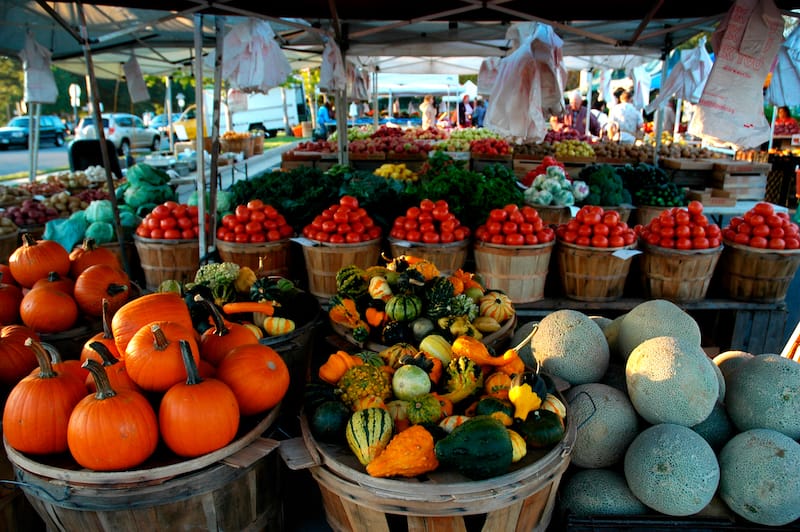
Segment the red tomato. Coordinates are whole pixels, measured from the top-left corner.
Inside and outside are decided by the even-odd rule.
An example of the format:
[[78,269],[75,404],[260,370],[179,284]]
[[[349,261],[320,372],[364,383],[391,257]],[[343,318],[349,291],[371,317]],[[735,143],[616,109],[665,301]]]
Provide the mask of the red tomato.
[[405,231],[401,229],[394,228],[390,231],[389,235],[390,237],[402,240],[405,240],[406,236]]
[[350,224],[351,230],[353,232],[361,234],[365,231],[366,227],[363,222],[357,221]]
[[688,250],[692,249],[692,240],[689,238],[683,237],[677,239],[675,243],[675,249]]
[[662,238],[673,238],[676,236],[675,231],[675,227],[671,226],[662,226],[660,233],[660,234]]
[[492,234],[490,237],[489,242],[493,244],[498,244],[498,245],[506,243],[505,242],[505,236],[501,234],[497,233],[499,234]]
[[358,199],[353,196],[349,195],[345,195],[339,198],[339,205],[353,209],[359,209],[359,204]]
[[765,216],[765,223],[771,227],[781,227],[783,224],[783,219],[775,214]]
[[766,217],[774,214],[774,208],[770,203],[766,202],[758,202],[752,209],[752,211],[758,214]]
[[577,232],[578,228],[582,225],[581,224],[577,219],[571,219],[566,225],[568,231],[572,231]]
[[143,222],[146,227],[151,230],[160,229],[160,219],[155,217],[150,217],[148,216]]
[[[275,218],[279,214],[276,208],[270,205],[265,205],[262,210],[267,218]],[[336,206],[332,206],[331,214],[337,210]]]
[[333,215],[333,221],[338,224],[343,224],[349,222],[349,210],[337,210]]
[[609,211],[604,213],[602,221],[604,224],[610,227],[618,224],[620,220],[620,214],[616,211]]
[[599,223],[593,226],[592,225],[594,235],[606,236],[607,237],[610,233],[610,229],[608,225],[604,223]]
[[246,228],[244,224],[237,224],[234,228],[233,230],[235,234],[245,234],[246,232]]
[[528,222],[531,222],[536,219],[540,218],[538,211],[533,207],[529,205],[524,205],[520,210]]
[[623,235],[624,242],[626,246],[632,244],[636,241],[636,237],[635,232],[631,231],[624,234]]
[[696,238],[705,237],[706,237],[706,231],[704,226],[701,226],[697,225],[692,227],[692,237]]
[[485,225],[482,225],[477,228],[475,232],[475,238],[480,241],[485,241],[488,239],[489,235],[488,231],[486,229]]
[[361,219],[360,222],[365,228],[365,229],[369,229],[373,227],[375,225],[373,219],[367,216]]
[[195,205],[191,205],[187,206],[187,214],[188,216],[196,219],[198,216],[199,208]]
[[[180,238],[185,239],[192,239],[196,237],[197,236],[193,230],[191,229],[184,229],[180,231]],[[174,230],[168,230],[170,231],[165,231],[165,238],[171,238],[166,235]]]
[[721,235],[721,230],[717,224],[710,224],[705,227],[706,235],[710,238],[719,238]]
[[799,239],[795,237],[788,237],[784,239],[785,243],[785,249],[796,249],[800,248],[800,239]]
[[518,226],[516,223],[509,221],[502,223],[502,233],[506,235],[512,234],[518,232]]
[[423,234],[427,232],[436,232],[436,227],[433,223],[429,222],[425,223],[420,223],[419,225],[419,229]]
[[565,242],[570,243],[575,243],[578,237],[578,236],[577,232],[571,231],[567,230],[569,231],[566,231],[562,238]]
[[676,241],[671,238],[661,238],[657,244],[661,247],[670,248],[674,248],[675,246],[675,242]]
[[422,241],[429,244],[438,243],[440,242],[440,238],[439,234],[434,231],[427,231],[422,233]]
[[692,220],[695,224],[699,225],[704,227],[708,225],[708,220],[706,216],[702,214],[697,214],[699,215],[693,215]]
[[674,231],[677,238],[687,238],[691,237],[691,230],[690,226],[681,224],[675,227]]
[[406,213],[406,217],[415,219],[421,214],[421,210],[419,207],[413,206],[407,209]]
[[266,242],[266,236],[262,233],[255,233],[257,234],[253,234],[249,235],[249,241],[252,243],[261,243]]
[[330,241],[331,234],[327,232],[321,231],[316,234],[315,239],[323,242],[327,242]]
[[737,234],[733,229],[727,228],[726,229],[722,231],[722,236],[724,239],[733,241],[735,238]]
[[583,223],[590,225],[600,224],[602,220],[602,215],[597,212],[588,212],[590,213],[585,213],[583,219]]
[[752,228],[751,235],[759,237],[767,237],[770,233],[770,227],[763,223],[761,224],[754,224]]
[[737,233],[743,234],[750,235],[752,231],[752,227],[747,223],[743,222],[738,225],[736,229]]
[[534,228],[532,223],[527,222],[523,222],[517,225],[520,233],[524,235],[526,234],[530,234],[534,232]]
[[522,234],[518,233],[510,233],[505,235],[505,244],[512,246],[520,246],[525,244],[525,238]]
[[141,237],[146,238],[150,238],[150,232],[148,228],[144,224],[140,224],[135,230],[135,234]]
[[433,216],[430,211],[422,211],[418,217],[417,218],[418,222],[421,223],[433,222],[434,220]]
[[443,231],[440,236],[440,242],[443,243],[450,243],[455,241],[456,239],[454,232],[449,232]]
[[740,224],[744,222],[744,219],[741,217],[735,216],[737,217],[732,217],[729,223],[730,228],[735,230]]
[[508,217],[508,212],[502,209],[492,209],[489,214],[489,220],[494,221],[500,222],[504,222]]
[[229,242],[235,242],[235,238],[236,236],[233,232],[229,232],[225,235],[224,240],[224,241]]
[[575,239],[574,243],[577,245],[584,246],[590,246],[591,244],[591,240],[589,237],[585,236],[579,236]]
[[537,231],[536,234],[538,240],[543,243],[549,242],[555,239],[555,234],[553,229],[549,227],[545,227]]
[[525,217],[521,211],[517,209],[511,212],[508,217],[509,221],[519,224],[525,222],[526,218]]
[[523,234],[525,246],[526,245],[537,245],[539,242],[537,235],[533,234],[525,234],[524,236]]
[[263,227],[261,223],[252,221],[245,224],[245,232],[251,234],[260,233],[263,231]]
[[[609,241],[607,237],[602,235],[595,234],[591,239],[591,246],[596,247],[604,248],[609,246]],[[602,223],[598,225],[603,225]]]
[[332,243],[339,244],[345,243],[345,239],[343,235],[338,233],[335,233],[330,235],[330,240],[328,240]]
[[238,221],[242,222],[246,222],[250,220],[250,210],[244,205],[238,205],[235,209],[234,213]]
[[237,221],[235,215],[231,214],[224,215],[221,221],[222,225],[227,228],[232,228],[236,225]]
[[322,224],[322,231],[326,232],[327,233],[332,233],[336,231],[337,225],[333,220],[324,220]]
[[770,231],[769,236],[770,238],[775,239],[775,238],[782,239],[786,236],[784,229],[781,227],[773,227]]
[[264,229],[269,230],[274,229],[278,227],[278,222],[274,219],[266,218],[262,223]]
[[771,238],[768,243],[768,248],[770,249],[781,250],[786,248],[786,241],[782,238]]
[[750,234],[740,232],[735,235],[734,239],[733,239],[735,243],[745,245],[749,245],[750,239]]
[[647,234],[645,238],[648,244],[653,245],[659,245],[661,240],[660,235],[656,232],[652,232]]
[[191,228],[195,225],[194,221],[189,218],[185,217],[182,217],[177,219],[177,225],[182,229],[187,229]]
[[422,237],[422,236],[421,232],[416,229],[411,229],[413,230],[407,230],[406,235],[406,240],[416,242],[420,242]]
[[345,223],[346,224],[340,224],[337,226],[336,233],[344,235],[345,234],[351,231],[351,227],[350,225]]
[[181,233],[182,232],[177,229],[165,229],[164,231],[163,229],[163,234],[161,238],[173,240],[180,239],[181,237]]
[[[765,224],[765,217],[759,214],[752,214],[752,210],[745,214],[745,219],[751,226],[755,227],[759,225]],[[748,219],[748,215],[750,215],[749,217]]]
[[246,207],[251,210],[259,210],[263,208],[264,204],[262,200],[258,199],[252,199],[246,203]]
[[171,215],[171,209],[167,206],[163,204],[158,205],[152,209],[151,213],[155,218],[162,219],[167,217]]
[[687,225],[690,223],[691,217],[688,211],[681,209],[675,213],[674,218],[677,225]]
[[688,212],[693,216],[701,214],[703,210],[703,205],[700,201],[694,200],[690,201],[687,207]]
[[429,212],[433,210],[435,206],[435,204],[432,200],[428,199],[423,199],[420,203],[420,210],[425,212]]
[[676,223],[675,217],[668,213],[668,211],[663,211],[659,216],[659,221],[662,227],[675,227]]
[[583,236],[590,237],[593,233],[592,226],[587,224],[582,224],[578,227],[577,232],[578,236]]
[[614,248],[618,247],[622,247],[625,245],[624,240],[624,238],[620,235],[613,235],[608,237],[608,246]]
[[453,232],[454,240],[459,241],[464,240],[468,235],[467,229],[464,227],[457,227]]
[[709,238],[709,247],[711,248],[715,248],[721,246],[721,242],[720,238],[714,237],[716,238]]
[[749,245],[752,247],[759,248],[766,248],[768,243],[765,237],[755,237],[755,236],[750,239]]
[[345,235],[345,241],[348,243],[357,243],[361,241],[362,234],[354,232],[350,232]]
[[440,228],[442,232],[453,232],[458,225],[457,221],[453,219],[448,219],[440,222]]
[[697,236],[692,239],[692,244],[693,248],[698,249],[705,249],[709,248],[709,239],[704,236]]
[[436,206],[431,213],[434,219],[440,221],[446,220],[449,214],[450,214],[448,209],[442,207]]
[[189,206],[182,204],[178,204],[172,211],[172,215],[176,218],[178,218],[183,217],[187,215],[188,207]]
[[495,221],[489,221],[485,226],[488,234],[493,235],[501,233],[502,229],[502,223]]
[[403,227],[406,231],[410,231],[417,230],[419,227],[417,220],[407,217]]

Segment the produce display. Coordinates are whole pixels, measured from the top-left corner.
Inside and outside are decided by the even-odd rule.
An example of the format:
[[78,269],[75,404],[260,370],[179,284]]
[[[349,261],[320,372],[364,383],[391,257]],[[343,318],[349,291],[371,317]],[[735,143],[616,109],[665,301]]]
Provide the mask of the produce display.
[[629,191],[635,205],[658,206],[668,207],[677,206],[684,206],[686,202],[685,194],[662,169],[647,163],[639,163],[635,165],[627,164],[616,169],[617,173],[621,176],[625,189]]
[[264,204],[261,200],[253,200],[244,205],[237,205],[233,213],[223,216],[216,234],[217,239],[225,242],[248,243],[256,243],[273,242],[285,239],[294,235],[294,230],[281,213],[273,206]]
[[349,243],[355,243],[374,240],[381,236],[382,230],[359,204],[358,199],[352,196],[345,195],[340,198],[338,203],[330,206],[319,214],[307,225],[303,228],[302,233],[304,237],[321,242],[328,242],[336,244]]
[[574,139],[568,139],[564,140],[557,140],[553,142],[553,146],[556,157],[563,159],[569,157],[582,157],[591,158],[595,156],[594,150],[590,144],[582,140]]
[[418,174],[414,171],[408,168],[405,163],[399,163],[395,164],[391,163],[387,163],[382,165],[374,171],[374,174],[379,176],[398,180],[408,182],[413,182],[418,180]]
[[24,188],[16,186],[12,186],[0,185],[0,206],[3,207],[20,203],[25,199],[30,198],[32,194]]
[[618,206],[624,204],[630,204],[632,199],[628,190],[624,188],[623,180],[613,167],[608,164],[601,163],[589,165],[583,168],[578,175],[578,178],[589,186],[589,192],[579,203],[583,205]]
[[23,227],[41,225],[60,216],[59,211],[52,207],[48,207],[44,202],[33,198],[29,198],[22,201],[21,205],[13,205],[5,209],[3,217],[8,219],[18,226]]
[[551,227],[546,226],[535,209],[529,205],[521,207],[511,204],[498,209],[491,210],[487,221],[475,230],[475,240],[494,244],[514,246],[543,244],[554,240],[555,234]]
[[506,140],[487,137],[470,141],[470,151],[475,157],[486,156],[505,156],[513,153],[513,149]]
[[423,242],[429,244],[448,243],[465,240],[470,234],[469,228],[465,226],[450,212],[448,203],[444,200],[433,201],[429,199],[423,199],[418,206],[410,207],[404,216],[397,217],[389,234],[393,238],[415,242]]
[[176,240],[182,239],[186,240],[197,239],[199,232],[199,220],[197,207],[170,201],[168,201],[154,207],[142,220],[134,233],[141,238]]
[[527,174],[525,180],[535,172],[540,172],[534,176],[524,194],[525,201],[530,205],[550,205],[569,206],[574,205],[576,201],[583,201],[589,193],[589,187],[582,181],[571,181],[561,165],[548,163],[557,161],[546,158],[541,165]]
[[638,236],[651,245],[666,248],[684,250],[718,248],[722,243],[722,232],[717,224],[709,223],[708,219],[703,213],[703,204],[698,201],[691,201],[687,208],[675,207],[663,211],[645,226],[637,226]]
[[794,250],[800,248],[800,232],[796,223],[792,222],[787,213],[776,213],[772,205],[765,202],[760,202],[742,216],[732,217],[728,225],[722,230],[722,236],[725,241],[755,248],[763,249],[784,250],[782,249]]
[[458,152],[470,152],[470,141],[466,139],[452,138],[437,142],[432,146],[433,150],[439,151]]
[[615,211],[605,211],[601,206],[582,206],[572,220],[564,224],[560,224],[555,231],[559,239],[570,244],[600,248],[617,248],[631,245],[636,242],[636,234],[633,228],[628,227],[627,223],[621,221],[619,213]]
[[13,234],[17,234],[19,228],[10,218],[4,217],[0,217],[0,237],[13,233]]
[[168,174],[162,170],[143,163],[137,163],[127,170],[125,182],[118,186],[115,190],[115,197],[120,205],[124,204],[130,206],[138,216],[144,216],[157,205],[169,201],[175,202],[177,198],[175,191],[169,184],[170,178]]

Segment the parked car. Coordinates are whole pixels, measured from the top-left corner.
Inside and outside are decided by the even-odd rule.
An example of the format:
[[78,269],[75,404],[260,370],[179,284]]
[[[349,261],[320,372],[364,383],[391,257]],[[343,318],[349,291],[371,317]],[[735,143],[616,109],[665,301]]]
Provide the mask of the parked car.
[[[14,118],[4,127],[0,127],[0,148],[5,149],[11,146],[20,146],[27,148],[29,143],[30,127],[30,118],[27,116],[19,116]],[[59,117],[52,115],[42,115],[40,119],[39,135],[40,145],[46,143],[52,143],[57,146],[61,146],[65,144],[66,129]]]
[[[119,153],[127,158],[132,149],[148,149],[155,151],[160,149],[161,136],[158,130],[145,126],[141,118],[132,114],[120,113],[104,113],[102,117],[106,139],[111,141]],[[77,128],[75,139],[92,139],[97,138],[94,116],[87,116],[82,119]]]
[[[166,138],[166,134],[168,125],[167,114],[159,114],[152,118],[148,126],[159,131],[162,138]],[[172,123],[177,122],[181,115],[180,113],[172,113]]]

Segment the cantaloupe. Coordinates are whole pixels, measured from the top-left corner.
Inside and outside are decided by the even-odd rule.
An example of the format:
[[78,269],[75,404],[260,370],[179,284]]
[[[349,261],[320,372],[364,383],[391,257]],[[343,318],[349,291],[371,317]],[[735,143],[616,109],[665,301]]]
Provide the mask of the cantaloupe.
[[738,432],[728,415],[724,405],[718,401],[715,405],[710,415],[703,421],[691,428],[707,441],[712,448],[717,451],[723,447],[730,439],[734,435]]
[[800,439],[800,364],[787,358],[778,355],[771,354],[756,356],[742,363],[737,371],[732,374],[728,387],[726,406],[732,421],[742,431],[757,428],[764,428],[778,431],[793,439]]
[[634,495],[646,505],[657,511],[668,515],[679,516],[691,515],[700,511],[710,502],[719,484],[720,468],[713,450],[703,438],[687,427],[673,424],[657,424],[641,432],[629,446],[624,459],[624,472],[627,483]]
[[720,495],[730,509],[746,519],[755,523],[773,526],[784,526],[800,518],[800,444],[783,434],[769,429],[753,429],[734,436],[720,452],[719,459],[721,476]]
[[625,360],[620,351],[618,337],[619,339],[619,333],[621,326],[623,320],[627,314],[623,314],[614,319],[603,330],[604,334],[606,337],[610,353],[613,358]]
[[698,344],[673,337],[663,336],[646,340],[633,350],[626,364],[626,382],[630,399],[638,413],[650,423],[672,423],[689,427],[699,423],[708,417],[717,401],[719,393],[719,384],[711,362]]
[[601,379],[600,382],[622,391],[627,397],[627,388],[625,370],[625,364],[614,362],[613,361],[609,363],[607,371]]
[[629,444],[639,433],[639,423],[636,411],[627,396],[621,391],[608,385],[597,383],[588,383],[569,388],[565,395],[567,401],[570,418],[577,428],[576,437],[571,456],[571,463],[584,468],[600,468],[609,467],[621,461]]
[[701,341],[701,335],[699,327],[694,319],[687,313],[670,301],[657,299],[644,302],[631,309],[625,316],[621,323],[617,341],[620,353],[626,361],[632,351],[640,344],[648,339],[661,336],[672,336],[696,343],[699,348]]
[[601,329],[605,335],[605,328],[611,324],[613,319],[598,315],[592,315],[588,317],[595,322]]
[[576,516],[586,516],[641,515],[648,512],[647,507],[633,495],[622,474],[616,471],[607,469],[591,469],[579,471],[567,479],[561,487],[560,506],[561,510]]
[[719,354],[713,358],[713,362],[718,366],[727,382],[732,374],[740,365],[753,357],[751,353],[743,351],[734,350],[732,351],[727,351]]
[[599,381],[607,369],[609,361],[609,351],[605,336],[599,326],[585,314],[574,310],[562,309],[549,314],[540,321],[538,331],[530,342],[533,355],[546,372],[561,378],[574,385]]
[[718,381],[718,391],[719,389],[718,401],[725,403],[726,390],[727,386],[726,383],[725,378],[719,367],[715,364],[709,359],[711,367],[714,371]]

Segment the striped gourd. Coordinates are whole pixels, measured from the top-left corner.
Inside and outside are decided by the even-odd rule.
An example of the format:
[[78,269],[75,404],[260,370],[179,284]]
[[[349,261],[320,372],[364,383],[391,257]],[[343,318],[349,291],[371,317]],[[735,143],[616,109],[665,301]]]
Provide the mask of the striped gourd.
[[345,434],[349,446],[361,464],[366,466],[370,462],[387,446],[393,434],[393,423],[391,414],[386,410],[379,408],[367,408],[353,413],[347,425]]
[[272,316],[264,318],[262,326],[266,333],[270,336],[277,336],[290,333],[295,330],[295,322],[292,320],[287,318]]
[[420,298],[414,295],[406,295],[403,294],[391,296],[386,303],[385,310],[390,320],[399,321],[412,321],[421,315],[422,309],[422,302]]
[[338,270],[336,277],[337,293],[355,299],[367,293],[369,286],[366,273],[363,269],[355,265],[349,265]]

